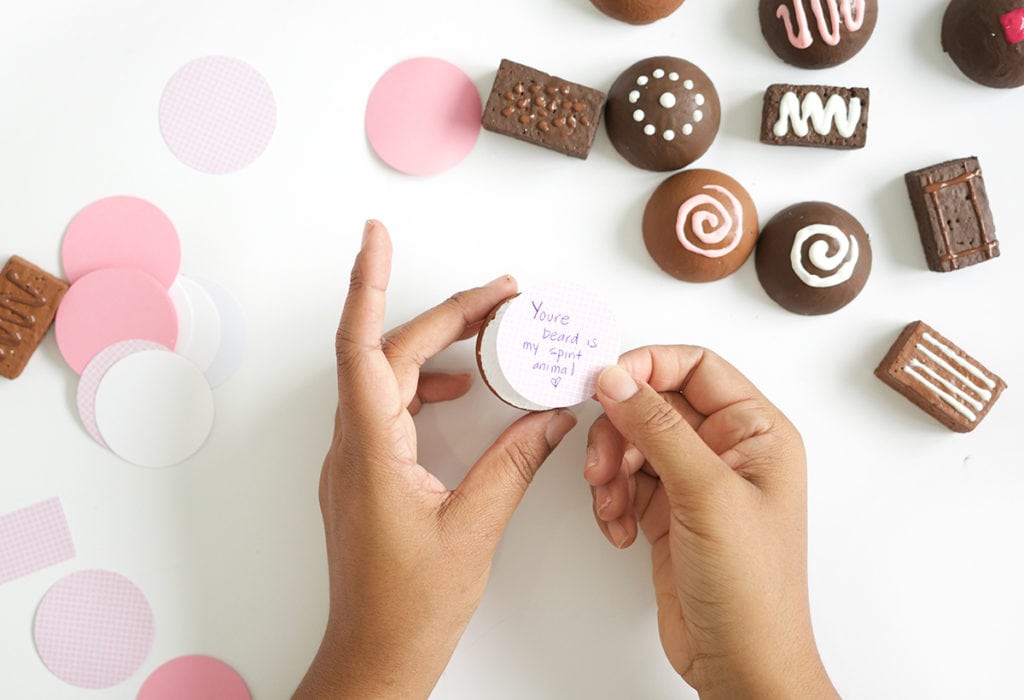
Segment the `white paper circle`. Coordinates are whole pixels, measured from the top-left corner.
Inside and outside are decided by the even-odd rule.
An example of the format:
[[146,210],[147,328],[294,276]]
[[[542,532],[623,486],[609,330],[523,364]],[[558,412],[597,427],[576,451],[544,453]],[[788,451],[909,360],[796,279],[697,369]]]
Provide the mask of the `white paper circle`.
[[575,285],[556,283],[523,292],[510,302],[499,326],[497,341],[498,360],[503,374],[514,389],[529,401],[550,408],[573,406],[586,400],[595,393],[597,377],[603,368],[616,362],[620,352],[620,339],[616,320],[610,310],[596,294]]
[[193,361],[204,372],[209,368],[218,354],[221,342],[221,320],[218,308],[205,288],[194,279],[186,276],[179,276],[175,284],[186,294],[191,312],[191,327],[186,329],[187,337],[179,336],[175,351]]
[[141,466],[159,468],[182,462],[200,449],[211,431],[214,417],[214,403],[211,389],[204,375],[195,364],[178,354],[164,351],[145,351],[128,356],[110,367],[103,378],[96,393],[95,408],[96,421],[103,439],[113,452],[128,461]]
[[207,379],[212,387],[220,386],[241,367],[247,344],[247,326],[243,310],[235,298],[219,284],[206,279],[192,278],[203,287],[215,304],[219,313],[221,324],[220,346],[216,356],[205,372]]
[[179,275],[174,281],[169,289],[169,294],[173,303],[178,316],[178,338],[174,350],[178,351],[193,334],[194,323],[192,305],[187,292],[181,284]]

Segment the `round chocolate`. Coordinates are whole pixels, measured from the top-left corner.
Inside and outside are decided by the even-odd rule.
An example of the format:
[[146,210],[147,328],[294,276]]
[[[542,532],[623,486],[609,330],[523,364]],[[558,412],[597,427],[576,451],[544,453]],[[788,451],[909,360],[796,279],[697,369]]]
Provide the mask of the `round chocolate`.
[[755,259],[757,275],[764,289],[773,300],[788,310],[802,315],[818,315],[832,313],[847,305],[861,292],[870,274],[872,259],[869,238],[858,220],[841,208],[825,202],[805,202],[788,207],[773,217],[765,226],[758,241]]
[[668,16],[682,5],[684,0],[591,0],[595,7],[605,14],[615,19],[635,25],[648,24]]
[[644,241],[650,255],[662,269],[677,279],[693,282],[709,282],[723,278],[736,271],[751,254],[758,236],[758,219],[755,206],[746,190],[732,178],[718,171],[703,169],[694,169],[678,173],[668,178],[654,191],[645,208],[642,227]]
[[770,48],[785,62],[801,68],[817,69],[835,66],[848,60],[861,50],[872,34],[877,20],[877,0],[760,0],[759,11],[762,33]]
[[1024,0],[952,0],[946,10],[942,24],[941,39],[943,48],[962,72],[973,81],[993,88],[1014,88],[1024,85]]
[[619,153],[635,166],[653,171],[669,171],[686,167],[706,152],[716,137],[721,119],[719,98],[715,87],[706,74],[693,64],[680,58],[662,56],[649,58],[636,63],[619,76],[608,93],[605,115],[606,128],[611,141]]

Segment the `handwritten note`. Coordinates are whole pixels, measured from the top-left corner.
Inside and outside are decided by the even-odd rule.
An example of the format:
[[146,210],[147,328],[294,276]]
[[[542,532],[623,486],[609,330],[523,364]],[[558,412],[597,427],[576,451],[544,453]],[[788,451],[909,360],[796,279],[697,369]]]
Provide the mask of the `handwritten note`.
[[515,390],[531,401],[550,408],[571,406],[582,402],[594,393],[598,374],[607,365],[615,363],[620,352],[617,322],[608,307],[597,295],[576,285],[557,283],[525,291],[513,300],[501,321],[497,336],[498,358],[502,373]]

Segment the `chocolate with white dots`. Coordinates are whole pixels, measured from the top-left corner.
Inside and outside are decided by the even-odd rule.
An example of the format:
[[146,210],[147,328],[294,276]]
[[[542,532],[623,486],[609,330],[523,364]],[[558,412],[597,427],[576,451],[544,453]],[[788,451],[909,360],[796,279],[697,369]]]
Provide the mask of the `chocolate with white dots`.
[[609,92],[605,113],[606,125],[610,139],[620,154],[635,166],[653,171],[668,171],[684,168],[702,156],[714,141],[720,125],[720,105],[717,92],[709,77],[697,66],[680,58],[662,56],[645,59],[635,64],[620,75]]

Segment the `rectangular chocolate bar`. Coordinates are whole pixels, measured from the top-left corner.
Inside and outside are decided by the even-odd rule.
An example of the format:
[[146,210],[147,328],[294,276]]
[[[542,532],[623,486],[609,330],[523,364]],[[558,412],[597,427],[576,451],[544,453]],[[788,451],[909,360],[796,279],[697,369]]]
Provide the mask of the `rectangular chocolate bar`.
[[923,322],[919,321],[907,325],[875,372],[880,379],[951,430],[958,432],[968,432],[974,429],[985,417],[1006,386],[1005,382],[960,348]]
[[597,90],[570,82],[503,58],[500,64],[492,89],[484,110],[482,126],[486,129],[582,159],[587,157],[593,142],[607,95]]
[[68,288],[66,283],[22,259],[14,255],[0,272],[0,376],[13,379],[19,376],[53,321],[59,304]]
[[1000,251],[980,165],[976,156],[945,162],[906,174],[905,179],[929,269],[941,272],[956,270],[998,257]]
[[814,146],[838,149],[852,149],[865,147],[867,134],[870,91],[866,88],[846,88],[818,85],[773,84],[767,88],[764,98],[761,137],[761,143],[780,145]]

